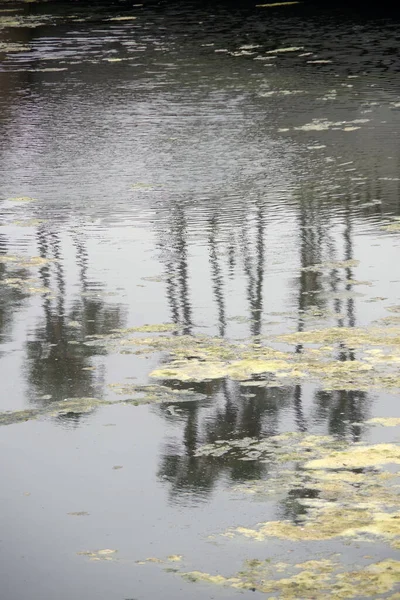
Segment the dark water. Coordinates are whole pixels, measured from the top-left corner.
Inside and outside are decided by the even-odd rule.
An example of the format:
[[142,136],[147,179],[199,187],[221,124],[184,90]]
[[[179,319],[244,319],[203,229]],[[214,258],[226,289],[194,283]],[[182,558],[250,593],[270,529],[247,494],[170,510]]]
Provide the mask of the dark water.
[[[160,323],[177,323],[183,333],[246,339],[308,328],[304,316],[315,310],[324,312],[324,326],[364,327],[389,314],[386,307],[400,303],[400,276],[398,268],[400,232],[384,230],[400,212],[400,30],[397,18],[303,5],[261,10],[253,7],[181,5],[98,6],[95,13],[82,4],[6,4],[0,6],[0,267],[1,411],[42,408],[69,397],[91,397],[114,400],[114,383],[147,382],[150,371],[166,360],[165,355],[126,355],[84,344],[88,336],[109,334],[113,329]],[[257,503],[232,492],[234,484],[268,476],[258,461],[212,460],[193,456],[200,444],[229,438],[266,437],[287,431],[328,434],[354,441],[373,442],[397,438],[392,429],[366,429],[361,423],[374,416],[400,416],[397,391],[323,390],[314,382],[275,388],[243,387],[229,379],[191,385],[206,398],[197,402],[143,406],[117,405],[1,427],[0,557],[1,599],[113,600],[235,597],[241,592],[187,583],[154,565],[137,566],[135,560],[182,553],[190,569],[237,572],[242,560],[260,552],[247,542],[210,542],[206,537],[230,526],[297,516],[286,495]],[[76,552],[101,548],[118,549],[119,562],[91,562]],[[358,261],[324,275],[301,269],[326,261]],[[291,544],[274,540],[263,546],[264,557],[286,555]],[[8,256],[50,258],[34,268]],[[32,196],[33,202],[14,202],[8,198]],[[67,515],[77,511],[88,511],[88,517]],[[134,15],[136,20],[109,20]],[[378,557],[387,555],[376,545]]]

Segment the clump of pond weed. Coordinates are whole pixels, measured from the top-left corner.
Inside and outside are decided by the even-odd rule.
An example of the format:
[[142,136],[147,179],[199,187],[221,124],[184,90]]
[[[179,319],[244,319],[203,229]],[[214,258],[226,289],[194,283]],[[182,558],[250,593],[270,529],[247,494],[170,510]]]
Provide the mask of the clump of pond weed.
[[279,598],[287,600],[312,599],[321,599],[331,597],[345,599],[367,597],[372,597],[392,591],[397,584],[400,576],[400,562],[389,559],[374,563],[362,568],[348,570],[339,562],[327,559],[311,560],[294,565],[283,563],[276,565],[268,560],[255,559],[246,561],[241,571],[231,576],[226,577],[219,574],[214,575],[199,571],[193,571],[179,574],[186,580],[192,582],[203,582],[232,588],[240,590],[249,590],[277,594]]

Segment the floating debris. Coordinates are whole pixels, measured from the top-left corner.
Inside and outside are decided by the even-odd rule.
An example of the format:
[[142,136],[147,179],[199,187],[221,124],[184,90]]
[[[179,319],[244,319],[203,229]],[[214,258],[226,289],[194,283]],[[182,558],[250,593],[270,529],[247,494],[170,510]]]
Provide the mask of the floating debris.
[[87,551],[83,551],[77,552],[77,555],[83,556],[87,556],[90,560],[95,561],[99,561],[101,560],[106,561],[110,561],[115,560],[115,555],[118,551],[114,549],[101,549],[99,550]]
[[[198,571],[179,573],[183,578],[190,582],[204,582],[236,589],[258,591],[264,593],[273,593],[286,600],[293,600],[332,597],[344,599],[364,597],[374,597],[392,591],[397,585],[400,575],[400,562],[389,559],[371,564],[364,568],[348,570],[341,563],[326,559],[311,560],[294,565],[283,563],[274,563],[269,560],[252,559],[245,561],[243,568],[236,574],[227,577]],[[283,572],[283,577],[276,577]]]

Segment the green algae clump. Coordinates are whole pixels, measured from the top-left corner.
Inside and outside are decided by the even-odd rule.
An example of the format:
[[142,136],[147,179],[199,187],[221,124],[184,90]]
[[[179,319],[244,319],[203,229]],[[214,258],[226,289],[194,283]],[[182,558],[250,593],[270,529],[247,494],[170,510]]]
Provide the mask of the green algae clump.
[[[218,574],[214,575],[199,571],[193,571],[179,574],[186,580],[192,582],[203,582],[237,589],[258,591],[264,593],[272,593],[285,600],[323,600],[328,596],[342,600],[354,598],[373,597],[392,591],[399,581],[400,575],[400,562],[390,559],[385,560],[371,564],[364,568],[356,568],[352,570],[345,570],[341,564],[325,559],[308,561],[293,566],[284,563],[276,564],[265,561],[254,559],[245,562],[242,570],[236,574],[228,577]],[[277,574],[287,571],[284,576],[277,579]]]
[[371,446],[356,446],[350,449],[333,453],[323,458],[309,461],[304,465],[306,469],[353,469],[369,467],[374,467],[378,465],[388,464],[392,463],[396,464],[400,464],[400,446],[393,444],[379,444]]
[[385,426],[386,427],[391,427],[400,426],[400,417],[377,417],[369,419],[366,423],[368,423],[366,424]]

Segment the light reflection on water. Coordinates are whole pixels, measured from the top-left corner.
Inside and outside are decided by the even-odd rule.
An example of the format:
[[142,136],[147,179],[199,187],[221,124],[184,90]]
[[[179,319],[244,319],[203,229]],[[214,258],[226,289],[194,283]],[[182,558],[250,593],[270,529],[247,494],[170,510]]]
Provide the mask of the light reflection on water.
[[[318,326],[360,327],[387,315],[386,308],[399,302],[400,281],[394,269],[399,243],[398,234],[382,230],[399,212],[398,34],[395,21],[310,12],[307,6],[266,18],[250,9],[202,8],[140,7],[132,23],[107,21],[114,14],[106,5],[94,16],[81,7],[73,17],[64,6],[47,17],[48,5],[23,9],[43,23],[36,28],[0,28],[0,42],[27,45],[30,50],[0,54],[0,186],[2,230],[0,240],[0,330],[3,383],[2,411],[45,406],[68,397],[114,398],[110,383],[147,380],[147,374],[167,357],[120,355],[84,343],[88,336],[105,335],[119,328],[172,321],[187,335],[202,333],[228,338],[256,339]],[[260,462],[225,459],[218,462],[194,456],[199,445],[217,440],[268,437],[284,431],[327,433],[353,441],[375,439],[362,423],[374,414],[395,416],[394,396],[355,390],[323,391],[314,383],[262,388],[220,380],[183,386],[205,394],[205,400],[152,407],[112,407],[1,428],[2,445],[14,457],[4,465],[5,490],[0,502],[15,509],[9,525],[10,508],[2,508],[5,546],[0,551],[7,571],[16,573],[24,551],[30,560],[25,582],[9,581],[6,600],[17,600],[28,583],[41,598],[71,598],[94,577],[74,555],[87,547],[118,547],[130,560],[185,551],[222,568],[239,557],[224,558],[202,538],[225,526],[272,518],[276,513],[297,520],[296,490],[277,507],[272,503],[232,502],[226,489],[237,482],[268,478],[268,467]],[[100,574],[89,598],[157,597],[163,585],[168,598],[187,597],[188,589],[162,573],[131,575],[121,569],[117,576]],[[33,269],[6,260],[9,255],[38,256],[49,261]],[[35,554],[37,542],[51,573],[45,586]],[[324,262],[349,261],[347,267],[316,272],[306,268]],[[71,510],[88,510],[91,516],[77,522],[63,516]],[[7,201],[7,197],[32,196],[32,203]],[[72,582],[60,591],[61,582],[73,572],[78,587]],[[342,349],[339,360],[355,360],[352,351]],[[273,49],[299,47],[270,59]],[[207,597],[192,586],[190,597]],[[32,536],[25,540],[22,526],[32,529]],[[125,466],[113,473],[112,465]]]

